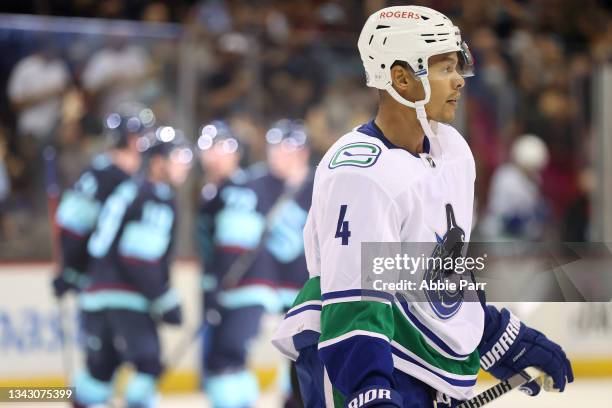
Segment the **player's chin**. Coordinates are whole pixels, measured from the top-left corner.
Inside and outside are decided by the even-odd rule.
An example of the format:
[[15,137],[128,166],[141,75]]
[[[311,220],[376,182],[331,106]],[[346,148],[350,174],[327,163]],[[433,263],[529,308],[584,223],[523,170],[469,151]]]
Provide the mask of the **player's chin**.
[[453,121],[455,118],[456,113],[457,105],[456,103],[450,103],[446,102],[440,116],[442,116],[441,121],[447,123]]

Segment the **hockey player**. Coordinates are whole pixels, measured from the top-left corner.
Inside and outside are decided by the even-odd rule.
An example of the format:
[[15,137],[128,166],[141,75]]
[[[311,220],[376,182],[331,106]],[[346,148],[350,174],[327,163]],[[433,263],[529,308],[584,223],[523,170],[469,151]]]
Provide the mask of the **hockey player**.
[[[309,277],[303,252],[303,229],[311,203],[314,174],[310,167],[310,148],[308,142],[308,130],[300,120],[283,119],[273,124],[266,134],[267,149],[268,173],[252,184],[268,185],[269,192],[263,192],[259,195],[268,200],[267,207],[262,203],[262,213],[267,213],[269,220],[269,232],[266,242],[266,253],[273,265],[272,269],[277,273],[275,280],[282,308],[287,309],[292,305],[299,290]],[[275,203],[271,201],[271,196],[277,197]]]
[[[312,205],[304,231],[305,251],[310,277],[276,334],[273,343],[285,354],[296,361],[305,407],[416,407],[451,406],[472,396],[480,366],[498,378],[504,379],[528,366],[537,366],[553,378],[555,387],[562,391],[573,378],[571,366],[562,349],[539,332],[521,322],[509,311],[457,298],[450,302],[405,302],[397,294],[373,290],[361,278],[361,243],[366,242],[431,242],[434,253],[453,252],[469,241],[471,231],[475,169],[473,157],[467,143],[455,129],[446,123],[453,120],[465,77],[472,75],[472,58],[458,30],[445,15],[425,7],[401,6],[382,9],[369,17],[360,35],[358,45],[366,73],[367,85],[379,89],[380,101],[376,118],[340,138],[328,151],[317,168]],[[532,393],[537,393],[537,384],[529,384]]]
[[216,219],[215,243],[218,249],[216,257],[223,251],[223,267],[219,276],[220,289],[217,294],[219,310],[219,323],[212,332],[206,367],[205,389],[214,407],[252,407],[258,398],[258,388],[255,377],[246,368],[248,345],[257,335],[263,312],[280,313],[286,304],[290,304],[307,277],[303,248],[302,232],[310,204],[312,191],[312,175],[309,168],[309,150],[306,131],[301,123],[284,119],[272,126],[266,135],[269,169],[252,169],[250,179],[246,184],[229,186],[222,192],[223,208]]
[[244,245],[240,219],[235,217],[236,210],[225,203],[236,188],[240,188],[248,179],[247,172],[239,167],[243,149],[240,140],[227,123],[216,119],[203,127],[197,142],[200,155],[200,163],[204,174],[205,182],[201,190],[196,226],[196,240],[203,267],[203,274],[202,278],[204,331],[202,349],[202,371],[206,372],[206,363],[212,330],[220,323],[220,317],[217,296],[220,280],[236,258],[236,251],[241,251]]
[[70,290],[78,290],[84,286],[86,279],[84,272],[89,258],[86,247],[90,235],[94,228],[103,203],[115,188],[137,171],[140,165],[140,154],[137,148],[137,140],[148,126],[154,122],[153,113],[148,109],[140,107],[131,107],[128,112],[119,113],[115,112],[108,115],[105,120],[105,136],[110,142],[110,148],[107,153],[96,156],[89,167],[85,170],[72,188],[63,193],[56,215],[56,220],[59,230],[61,256],[60,261],[60,272],[53,282],[54,293],[58,298]]
[[128,407],[149,407],[155,405],[157,379],[162,371],[157,323],[161,322],[176,325],[181,323],[182,318],[179,300],[169,283],[169,270],[176,224],[175,188],[183,183],[190,167],[193,152],[178,138],[176,130],[170,127],[162,127],[139,139],[138,143],[143,153],[143,179],[129,179],[119,185],[104,204],[95,229],[88,243],[88,251],[91,258],[86,271],[90,281],[78,300],[82,315],[86,351],[86,369],[74,379],[76,390],[75,402],[78,407],[105,403],[112,394],[111,381],[117,367],[127,361],[137,370],[126,386],[124,397]]

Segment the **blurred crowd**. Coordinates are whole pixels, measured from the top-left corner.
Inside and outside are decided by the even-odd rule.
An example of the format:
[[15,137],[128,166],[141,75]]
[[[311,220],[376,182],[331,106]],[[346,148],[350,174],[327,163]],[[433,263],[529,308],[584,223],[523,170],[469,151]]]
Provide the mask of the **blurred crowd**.
[[[374,0],[220,1],[73,0],[2,3],[0,18],[0,80],[5,90],[0,99],[0,258],[29,257],[49,258],[51,251],[46,210],[59,191],[72,183],[93,154],[102,150],[102,117],[124,101],[137,101],[152,108],[159,122],[179,127],[194,141],[202,124],[221,117],[231,123],[248,145],[248,162],[265,159],[265,132],[271,122],[283,117],[303,118],[311,135],[314,162],[339,136],[375,115],[376,93],[365,87],[363,70],[356,47],[357,36],[365,18],[379,8],[404,2]],[[596,183],[591,166],[592,82],[596,69],[612,60],[611,8],[607,2],[594,0],[499,0],[433,0],[409,2],[435,8],[449,16],[460,28],[476,59],[477,75],[469,80],[462,99],[465,112],[461,127],[476,157],[478,218],[484,221],[476,234],[486,238],[580,241],[589,240],[590,195]],[[516,185],[528,191],[530,205],[505,206],[502,212],[491,203],[504,202],[518,190],[495,188],[506,166],[515,166]],[[531,134],[542,142],[543,157],[526,167],[510,155],[514,143],[524,134]],[[53,19],[31,20],[45,16],[63,16],[54,24]],[[64,17],[84,17],[98,20],[69,19]]]

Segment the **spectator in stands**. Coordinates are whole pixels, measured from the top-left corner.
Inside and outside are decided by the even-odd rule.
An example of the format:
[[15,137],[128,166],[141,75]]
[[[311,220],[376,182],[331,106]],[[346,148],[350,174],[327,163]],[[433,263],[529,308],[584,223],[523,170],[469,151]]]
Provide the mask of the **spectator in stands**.
[[49,43],[41,43],[39,50],[18,62],[13,69],[8,82],[8,95],[11,103],[17,115],[17,129],[20,138],[27,138],[32,137],[40,142],[46,141],[52,134],[61,114],[62,98],[71,81],[70,74],[66,65]]
[[97,117],[101,118],[115,107],[124,102],[139,100],[138,93],[142,82],[150,72],[151,66],[151,61],[145,49],[130,42],[126,32],[110,38],[107,46],[94,53],[87,63],[82,74],[82,84],[89,97],[90,102],[95,105]]
[[542,140],[535,135],[527,134],[519,137],[512,145],[509,162],[497,168],[493,176],[486,214],[481,225],[483,235],[489,239],[496,241],[502,239],[536,241],[543,238],[546,215],[546,205],[540,190],[540,172],[548,161],[548,149]]

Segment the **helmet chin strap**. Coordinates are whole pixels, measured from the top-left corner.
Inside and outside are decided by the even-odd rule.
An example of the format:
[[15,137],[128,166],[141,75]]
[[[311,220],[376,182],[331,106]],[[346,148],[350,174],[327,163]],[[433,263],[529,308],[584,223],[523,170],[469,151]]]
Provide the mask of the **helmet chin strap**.
[[419,77],[425,92],[425,97],[423,100],[412,102],[405,99],[394,89],[391,83],[384,89],[399,103],[416,110],[416,115],[426,136],[430,139],[434,139],[436,136],[431,127],[427,119],[427,115],[425,110],[425,106],[429,101],[431,93],[430,85],[427,76],[425,75]]

